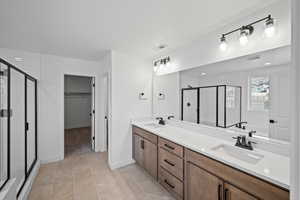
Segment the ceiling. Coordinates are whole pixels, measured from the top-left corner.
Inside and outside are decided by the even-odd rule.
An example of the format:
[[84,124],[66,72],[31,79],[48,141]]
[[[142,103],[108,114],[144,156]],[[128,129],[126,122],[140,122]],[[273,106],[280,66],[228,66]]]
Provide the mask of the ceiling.
[[277,0],[190,0],[186,1],[178,0],[22,0],[1,0],[0,5],[0,47],[52,54],[69,57],[73,57],[92,60],[98,60],[110,49],[140,56],[146,58],[150,58],[162,52],[156,48],[161,44],[168,44],[167,50],[173,49],[195,40],[200,36],[242,16],[246,15]]
[[194,77],[202,77],[204,72],[207,75],[214,75],[232,72],[237,71],[244,71],[253,69],[264,68],[273,66],[277,66],[290,63],[291,61],[291,46],[279,47],[281,48],[274,49],[245,56],[233,59],[215,63],[195,68],[187,70],[180,72],[184,75]]

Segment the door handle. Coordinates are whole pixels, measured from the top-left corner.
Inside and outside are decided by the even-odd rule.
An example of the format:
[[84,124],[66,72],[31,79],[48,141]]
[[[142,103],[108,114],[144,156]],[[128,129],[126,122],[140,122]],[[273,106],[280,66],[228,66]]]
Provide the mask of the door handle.
[[172,163],[166,159],[164,159],[165,162],[170,165],[174,167],[176,165]]
[[171,184],[165,179],[164,181],[167,185],[173,189],[176,187]]
[[141,144],[139,145],[141,145],[141,149],[144,149],[144,140],[141,140]]
[[221,200],[221,193],[222,185],[220,183],[218,186],[218,200]]
[[28,131],[29,129],[29,123],[27,121],[25,124],[25,130]]
[[273,124],[278,122],[277,121],[273,119],[271,119],[270,118],[269,123]]
[[164,146],[172,150],[176,149],[175,148],[167,144],[164,144]]
[[228,189],[226,188],[225,187],[224,194],[224,200],[227,200]]

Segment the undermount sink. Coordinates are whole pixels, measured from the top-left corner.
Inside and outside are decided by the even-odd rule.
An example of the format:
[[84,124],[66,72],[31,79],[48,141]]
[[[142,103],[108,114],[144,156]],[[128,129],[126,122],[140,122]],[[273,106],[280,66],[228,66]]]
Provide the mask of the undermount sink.
[[224,154],[246,162],[252,164],[257,164],[264,156],[260,154],[252,152],[252,151],[239,148],[239,147],[232,146],[224,144],[222,144],[212,148],[210,149],[221,154]]
[[144,124],[144,126],[151,128],[160,128],[164,126],[156,123],[147,123],[149,124]]

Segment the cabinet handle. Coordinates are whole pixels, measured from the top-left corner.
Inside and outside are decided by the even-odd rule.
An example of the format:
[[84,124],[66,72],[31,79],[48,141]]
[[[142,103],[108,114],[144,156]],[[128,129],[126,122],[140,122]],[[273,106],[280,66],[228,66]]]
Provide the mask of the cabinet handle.
[[221,196],[223,195],[221,195],[222,185],[220,183],[218,186],[218,200],[221,200]]
[[176,187],[171,184],[165,179],[164,181],[167,185],[173,189]]
[[164,144],[164,146],[172,150],[176,149],[175,148],[167,144]]
[[164,159],[164,163],[165,162],[170,165],[174,167],[176,165],[166,159]]
[[144,140],[141,140],[141,149],[144,149]]
[[227,200],[228,189],[226,188],[225,187],[224,194],[224,200]]

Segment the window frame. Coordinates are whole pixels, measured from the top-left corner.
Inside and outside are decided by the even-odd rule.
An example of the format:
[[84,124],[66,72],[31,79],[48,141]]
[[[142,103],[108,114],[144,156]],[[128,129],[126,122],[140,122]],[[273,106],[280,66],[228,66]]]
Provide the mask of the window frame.
[[260,73],[256,74],[250,74],[248,75],[248,79],[247,84],[248,82],[247,88],[248,92],[247,103],[247,110],[250,112],[263,112],[268,113],[270,110],[270,108],[266,109],[257,109],[253,108],[252,103],[252,79],[255,78],[267,78],[269,83],[269,98],[270,96],[270,89],[271,85],[270,80],[270,75],[267,73]]

